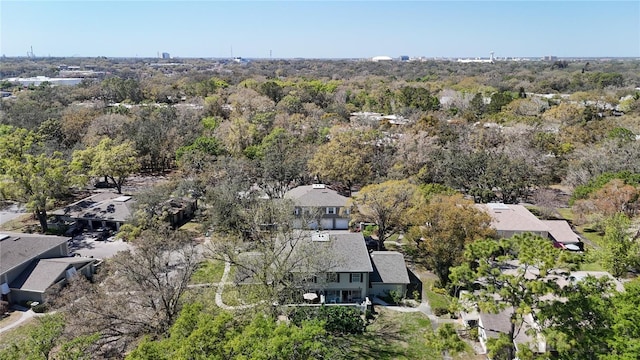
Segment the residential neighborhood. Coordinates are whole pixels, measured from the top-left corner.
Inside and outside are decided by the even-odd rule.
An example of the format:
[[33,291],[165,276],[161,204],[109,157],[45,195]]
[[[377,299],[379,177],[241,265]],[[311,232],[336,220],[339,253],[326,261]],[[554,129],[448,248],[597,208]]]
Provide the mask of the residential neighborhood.
[[[365,54],[333,58],[281,57],[271,41],[330,49],[323,38],[304,31],[313,21],[291,21],[274,37],[275,22],[260,31],[273,36],[251,41],[262,56],[244,56],[248,46],[235,41],[228,54],[181,56],[183,49],[136,29],[140,41],[132,41],[129,34],[104,42],[104,50],[136,42],[141,55],[42,56],[42,43],[26,44],[27,54],[0,56],[0,359],[324,359],[595,360],[640,359],[640,88],[640,62],[637,57],[560,53],[567,46],[590,41],[573,35],[538,56],[506,54],[504,49],[451,49],[447,56],[411,54],[398,47],[413,47],[415,41],[399,42],[401,28],[416,23],[402,38],[421,33],[430,52],[446,37],[425,14],[409,22],[410,7],[437,10],[433,2],[332,4],[290,2],[286,13],[306,5],[308,13],[328,21],[345,16],[344,27],[367,20],[356,42],[348,31],[330,42],[337,45],[349,37],[350,48],[367,47]],[[252,14],[272,9],[276,3],[234,4],[207,2],[180,5],[147,2],[128,5],[113,33],[129,27],[127,19],[156,19],[157,34],[178,33],[185,48],[204,33],[210,34],[198,47],[205,53],[245,35],[243,28],[259,23]],[[111,8],[99,3],[50,4],[9,2],[7,9],[21,6],[107,14]],[[96,29],[94,39],[85,42],[84,31],[60,32],[60,47],[72,38],[81,50],[112,36]],[[226,12],[205,12],[215,6],[243,9],[242,22],[225,28]],[[19,30],[26,42],[39,23],[5,30],[10,21],[3,3],[2,36]],[[398,9],[408,10],[394,26],[370,26]],[[486,39],[518,34],[518,43],[536,44],[516,27]],[[207,14],[206,20],[184,24],[185,8],[194,18]],[[516,5],[524,15],[527,6],[539,9],[537,3]],[[612,42],[634,34],[620,33],[602,44]],[[90,16],[72,21],[85,27]],[[492,11],[504,11],[505,4],[495,4]],[[478,6],[464,3],[455,12]],[[188,29],[211,22],[196,33]],[[612,7],[629,10],[624,2]],[[62,21],[55,29],[73,25]]]

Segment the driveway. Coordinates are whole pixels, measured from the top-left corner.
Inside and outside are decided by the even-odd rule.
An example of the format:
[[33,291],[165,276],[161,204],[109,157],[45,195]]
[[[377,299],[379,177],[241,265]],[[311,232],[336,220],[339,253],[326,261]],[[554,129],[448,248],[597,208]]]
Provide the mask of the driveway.
[[0,210],[0,225],[3,224],[20,216],[26,214],[26,211],[23,206],[13,204],[9,206]]
[[73,238],[69,245],[70,252],[74,252],[86,257],[91,257],[99,259],[105,259],[114,256],[117,252],[132,249],[131,245],[121,240],[116,240],[112,237],[106,240],[98,240],[97,234],[89,233],[84,233],[73,237]]

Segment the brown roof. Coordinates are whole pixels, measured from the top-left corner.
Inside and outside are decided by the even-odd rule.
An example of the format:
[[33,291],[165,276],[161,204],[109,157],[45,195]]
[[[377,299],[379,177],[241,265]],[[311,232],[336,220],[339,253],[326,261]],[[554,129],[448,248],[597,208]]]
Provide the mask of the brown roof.
[[543,223],[549,228],[549,232],[555,241],[565,244],[573,244],[581,242],[581,238],[572,230],[568,222],[564,220],[542,220]]
[[492,226],[498,231],[532,232],[548,232],[549,230],[548,226],[540,220],[527,209],[521,205],[494,203],[490,203],[488,204],[478,204],[477,206],[488,213],[492,218]]

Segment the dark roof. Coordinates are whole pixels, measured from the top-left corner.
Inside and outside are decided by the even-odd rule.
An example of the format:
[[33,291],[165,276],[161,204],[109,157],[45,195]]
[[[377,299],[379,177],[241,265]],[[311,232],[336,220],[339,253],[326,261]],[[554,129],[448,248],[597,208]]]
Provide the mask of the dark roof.
[[347,206],[348,198],[339,194],[338,192],[320,184],[300,186],[290,190],[284,195],[284,199],[291,199],[296,206],[315,207],[343,207]]
[[[482,312],[479,313],[479,317],[482,323],[482,326],[488,339],[497,338],[502,334],[508,334],[511,329],[511,316],[513,313],[513,307],[508,307],[497,314],[493,314]],[[535,321],[531,315],[531,314],[524,315],[521,327],[514,336],[514,343],[519,344],[530,344],[532,350],[538,352],[541,347],[536,339],[535,335],[531,335],[527,334],[534,326]]]
[[13,268],[40,256],[44,253],[50,250],[66,244],[70,237],[65,237],[35,234],[17,233],[9,232],[2,232],[0,239],[5,235],[9,237],[0,241],[0,274],[4,274]]
[[410,282],[405,262],[404,257],[401,253],[393,251],[374,251],[370,254],[373,265],[373,273],[371,276],[371,282],[375,283],[398,284],[409,284]]
[[508,308],[496,314],[481,312],[479,315],[487,338],[497,338],[501,334],[509,334],[511,327],[511,315],[513,312],[513,308]]
[[10,284],[10,288],[18,289],[37,292],[43,292],[60,279],[65,276],[65,272],[68,268],[75,267],[74,265],[80,265],[80,267],[95,260],[89,258],[70,257],[66,258],[42,259],[35,261]]
[[61,209],[56,210],[51,214],[62,216],[68,216],[75,219],[97,220],[101,220],[123,222],[131,217],[131,205],[136,201],[129,196],[118,194],[111,192],[101,192],[74,203]]

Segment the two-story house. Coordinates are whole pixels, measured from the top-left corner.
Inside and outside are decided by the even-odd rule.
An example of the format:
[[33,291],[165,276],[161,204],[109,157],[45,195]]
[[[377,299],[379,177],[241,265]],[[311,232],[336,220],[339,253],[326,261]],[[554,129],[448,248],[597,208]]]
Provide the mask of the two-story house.
[[301,229],[344,230],[349,228],[350,214],[348,203],[348,198],[329,188],[323,184],[314,184],[296,187],[285,193],[284,198],[292,200],[294,204],[294,213],[296,217],[294,221],[294,228]]
[[[361,303],[367,297],[377,295],[384,296],[387,292],[394,290],[405,296],[409,278],[403,255],[397,252],[377,252],[369,253],[362,234],[343,231],[322,232],[318,231],[301,231],[301,237],[296,237],[296,248],[293,252],[283,251],[278,251],[296,264],[291,267],[292,277],[299,280],[295,282],[302,300],[302,294],[315,293],[321,301],[332,304],[345,303]],[[304,256],[298,256],[300,252],[304,252]]]

